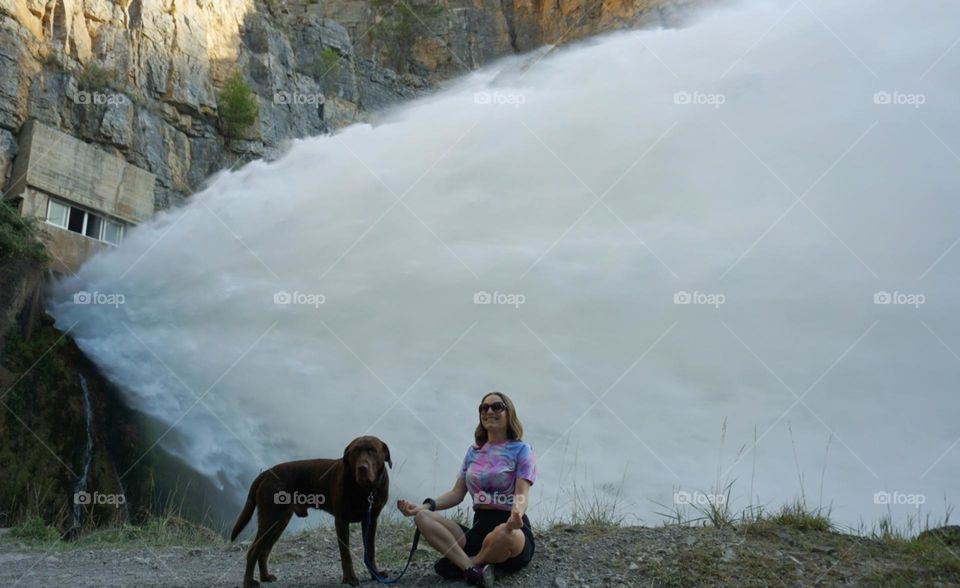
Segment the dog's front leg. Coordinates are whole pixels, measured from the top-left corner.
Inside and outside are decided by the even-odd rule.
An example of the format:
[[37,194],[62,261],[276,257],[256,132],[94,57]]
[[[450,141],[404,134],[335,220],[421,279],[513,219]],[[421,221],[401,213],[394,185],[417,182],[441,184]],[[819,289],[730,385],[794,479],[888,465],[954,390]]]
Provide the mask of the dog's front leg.
[[369,560],[372,567],[378,575],[385,575],[376,565],[376,556],[375,539],[378,521],[378,517],[374,516],[368,528],[365,519],[361,521],[362,535],[365,539],[367,545],[364,545],[365,553],[369,553]]
[[349,584],[355,586],[359,584],[359,580],[354,572],[351,554],[349,548],[349,524],[343,517],[335,517],[335,525],[340,553],[343,577],[342,583]]

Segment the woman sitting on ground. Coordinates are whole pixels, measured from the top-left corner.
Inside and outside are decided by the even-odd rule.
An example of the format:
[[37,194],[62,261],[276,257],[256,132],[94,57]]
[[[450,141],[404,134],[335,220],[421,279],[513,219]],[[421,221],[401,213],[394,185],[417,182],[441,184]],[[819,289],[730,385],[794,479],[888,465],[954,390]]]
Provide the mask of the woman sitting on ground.
[[[406,516],[415,516],[415,523],[425,540],[443,555],[435,564],[436,572],[446,578],[465,579],[471,584],[491,588],[494,578],[493,564],[503,571],[516,571],[527,565],[534,555],[534,537],[530,523],[525,513],[530,489],[536,478],[535,456],[530,446],[521,440],[523,430],[512,402],[504,393],[492,392],[484,396],[479,407],[479,423],[474,433],[475,443],[469,447],[453,489],[418,506],[404,500],[397,500],[398,509]],[[461,503],[469,490],[474,507],[473,528],[467,528],[435,512],[451,508]]]

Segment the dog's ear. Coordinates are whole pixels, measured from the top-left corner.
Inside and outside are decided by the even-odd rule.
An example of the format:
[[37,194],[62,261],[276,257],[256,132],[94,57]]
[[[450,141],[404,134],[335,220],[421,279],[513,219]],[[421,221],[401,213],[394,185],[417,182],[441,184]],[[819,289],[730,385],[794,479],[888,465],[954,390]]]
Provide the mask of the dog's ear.
[[342,457],[342,461],[345,468],[349,468],[349,463],[350,457],[354,449],[355,444],[352,440],[345,449]]
[[392,462],[389,448],[386,443],[381,441],[382,446],[385,458],[385,461],[389,466],[392,470]]

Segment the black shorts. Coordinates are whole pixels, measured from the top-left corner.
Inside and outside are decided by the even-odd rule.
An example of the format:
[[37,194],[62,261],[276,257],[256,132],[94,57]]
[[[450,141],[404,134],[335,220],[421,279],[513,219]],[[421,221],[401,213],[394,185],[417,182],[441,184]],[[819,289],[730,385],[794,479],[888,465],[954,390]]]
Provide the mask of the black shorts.
[[[475,509],[472,529],[460,524],[465,534],[465,541],[464,552],[469,556],[474,556],[481,550],[483,539],[500,524],[506,522],[510,517],[510,511],[493,509]],[[532,559],[535,549],[534,537],[529,520],[525,514],[522,518],[523,525],[521,530],[525,537],[525,543],[521,553],[507,560],[495,565],[500,569],[510,572],[516,571],[526,566]]]

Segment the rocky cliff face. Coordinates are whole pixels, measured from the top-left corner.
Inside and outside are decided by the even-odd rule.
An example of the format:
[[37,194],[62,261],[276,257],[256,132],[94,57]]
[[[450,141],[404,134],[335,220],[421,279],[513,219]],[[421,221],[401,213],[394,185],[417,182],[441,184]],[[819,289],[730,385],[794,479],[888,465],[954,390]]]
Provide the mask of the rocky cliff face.
[[[0,186],[5,185],[16,150],[16,137],[25,119],[32,117],[120,155],[157,176],[157,209],[163,208],[193,191],[213,172],[242,160],[274,154],[286,139],[318,134],[364,119],[371,113],[425,92],[437,81],[461,74],[501,56],[617,28],[678,24],[690,5],[710,0],[553,0],[443,0],[439,2],[374,0],[0,0]],[[218,96],[227,77],[238,70],[257,98],[258,121],[238,137],[226,139],[218,114]]]

